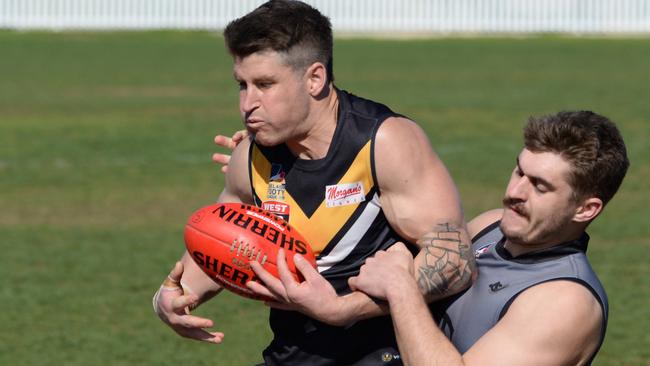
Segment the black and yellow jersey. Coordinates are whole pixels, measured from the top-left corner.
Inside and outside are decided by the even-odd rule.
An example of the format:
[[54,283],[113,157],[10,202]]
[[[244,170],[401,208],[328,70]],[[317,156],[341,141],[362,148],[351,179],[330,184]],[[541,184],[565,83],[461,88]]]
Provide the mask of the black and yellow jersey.
[[[305,237],[317,256],[318,270],[333,286],[340,295],[350,292],[347,282],[348,278],[357,274],[365,260],[379,250],[385,249],[401,239],[389,225],[380,205],[373,150],[376,132],[384,120],[397,115],[384,105],[357,97],[344,91],[337,90],[339,103],[337,124],[333,138],[326,156],[318,160],[305,160],[296,158],[284,144],[272,147],[264,147],[252,143],[250,150],[250,180],[256,205],[285,218]],[[270,324],[275,337],[264,353],[265,365],[390,365],[401,364],[390,317],[386,316],[361,321],[347,327],[336,327],[323,324],[300,313],[271,309]]]
[[250,178],[256,205],[272,212],[284,218],[305,237],[316,255],[319,272],[330,281],[339,293],[348,292],[347,279],[356,274],[366,258],[400,240],[394,231],[390,228],[379,203],[379,191],[376,181],[373,148],[375,134],[379,126],[386,118],[396,115],[386,106],[356,97],[343,91],[338,91],[339,109],[337,126],[328,153],[323,159],[305,160],[296,158],[284,144],[268,148],[251,143],[250,158]]

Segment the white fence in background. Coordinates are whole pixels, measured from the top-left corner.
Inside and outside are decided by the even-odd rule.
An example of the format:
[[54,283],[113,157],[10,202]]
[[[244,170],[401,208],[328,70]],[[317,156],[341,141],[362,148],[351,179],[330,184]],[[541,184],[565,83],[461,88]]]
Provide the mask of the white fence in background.
[[[480,32],[501,33],[509,32],[630,33],[650,33],[650,0],[306,0],[331,18],[335,32],[362,33],[427,33]],[[21,29],[196,29],[215,30],[222,29],[229,21],[246,13],[263,2],[259,0],[0,0],[0,28]]]

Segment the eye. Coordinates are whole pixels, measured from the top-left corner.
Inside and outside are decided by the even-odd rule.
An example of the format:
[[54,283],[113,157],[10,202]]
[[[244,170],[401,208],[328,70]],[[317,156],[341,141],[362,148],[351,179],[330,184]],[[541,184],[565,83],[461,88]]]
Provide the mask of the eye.
[[534,188],[536,192],[541,193],[545,193],[549,191],[548,187],[547,186],[536,179],[532,178],[530,181]]
[[537,184],[534,186],[536,191],[540,193],[545,193],[549,191],[545,185],[541,184]]
[[239,80],[238,85],[240,91],[245,90],[246,90],[247,87],[245,82],[240,81]]
[[518,176],[518,177],[522,177],[523,176],[523,172],[519,167],[515,167],[514,172],[514,174]]
[[273,82],[267,81],[262,81],[264,82],[259,82],[257,85],[259,89],[269,89],[273,84]]

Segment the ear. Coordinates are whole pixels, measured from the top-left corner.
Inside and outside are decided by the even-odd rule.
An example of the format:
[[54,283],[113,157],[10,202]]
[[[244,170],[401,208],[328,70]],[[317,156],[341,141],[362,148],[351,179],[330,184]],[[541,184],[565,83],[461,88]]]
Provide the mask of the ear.
[[578,222],[589,222],[596,218],[603,208],[603,203],[601,199],[593,197],[586,199],[576,208],[576,212],[573,218],[573,221]]
[[327,76],[327,70],[324,64],[319,62],[315,62],[308,68],[306,72],[307,86],[309,94],[315,97],[319,96],[328,83]]

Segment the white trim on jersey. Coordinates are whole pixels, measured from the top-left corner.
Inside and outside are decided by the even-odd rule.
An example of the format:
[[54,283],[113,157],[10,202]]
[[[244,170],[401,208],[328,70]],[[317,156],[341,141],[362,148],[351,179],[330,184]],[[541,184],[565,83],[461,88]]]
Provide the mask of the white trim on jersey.
[[381,207],[377,193],[375,193],[371,201],[366,206],[360,216],[336,245],[329,254],[317,260],[318,271],[322,273],[341,261],[351,253],[361,239],[366,233],[375,219],[381,211]]

